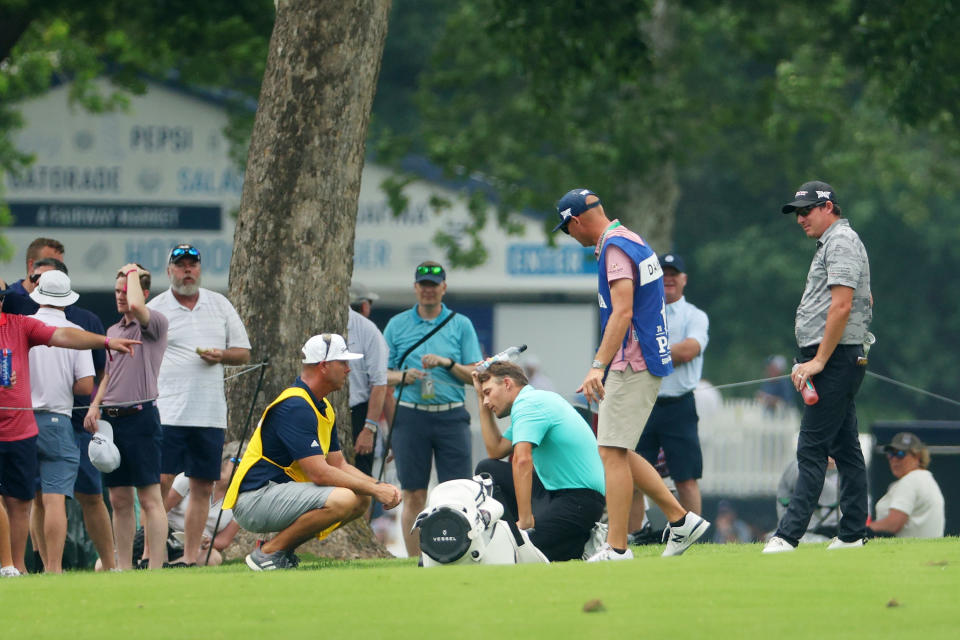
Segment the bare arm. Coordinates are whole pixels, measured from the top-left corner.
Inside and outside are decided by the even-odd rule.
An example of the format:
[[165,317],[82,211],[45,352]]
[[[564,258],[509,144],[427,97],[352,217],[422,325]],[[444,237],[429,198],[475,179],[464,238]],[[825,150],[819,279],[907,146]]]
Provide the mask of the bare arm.
[[691,361],[700,354],[701,350],[700,343],[694,338],[688,338],[670,345],[673,364],[682,364]]
[[909,516],[905,513],[896,509],[890,509],[888,515],[883,519],[872,522],[869,526],[873,531],[881,532],[888,532],[894,534],[900,532],[909,520]]
[[[610,287],[611,294],[612,312],[604,331],[600,346],[594,358],[606,365],[610,363],[622,345],[623,339],[630,327],[633,313],[633,280],[626,278],[614,280]],[[604,392],[602,381],[605,370],[591,368],[580,387],[576,391],[583,392],[589,402],[598,402],[604,398]]]
[[[395,507],[400,501],[400,491],[392,485],[384,483],[378,483],[372,478],[363,474],[347,463],[340,452],[333,452],[329,454],[330,462],[322,455],[310,456],[297,460],[309,480],[320,486],[330,486],[346,488],[363,495],[368,495],[382,503],[388,509]],[[353,474],[349,469],[353,469]]]
[[72,390],[74,395],[89,395],[93,392],[94,380],[93,376],[85,376],[75,381]]
[[208,349],[199,354],[202,359],[211,364],[221,364],[231,366],[242,365],[248,363],[250,359],[250,349],[235,347],[226,349]]
[[240,528],[236,520],[232,520],[223,529],[218,532],[214,540],[213,545],[216,550],[221,551],[230,545]]
[[179,504],[185,497],[178,492],[172,486],[163,500],[165,510],[168,512]]
[[133,346],[141,343],[140,341],[122,338],[109,338],[109,344],[105,336],[70,327],[57,327],[47,346],[76,349],[80,350],[108,348],[112,350],[133,355]]
[[495,459],[500,459],[510,454],[513,449],[513,442],[503,437],[497,425],[492,411],[484,406],[482,393],[477,376],[472,374],[471,378],[478,397],[478,409],[484,443],[489,457]]
[[139,277],[141,272],[137,265],[130,263],[121,268],[121,273],[125,274],[126,282],[126,298],[130,310],[141,326],[148,326],[150,315],[150,309],[146,306],[145,295],[141,286]]
[[399,386],[405,372],[405,385],[409,386],[424,375],[424,371],[414,368],[410,368],[403,370],[388,370],[387,375],[387,381],[389,386]]
[[512,460],[512,466],[518,511],[518,517],[517,526],[522,529],[528,529],[535,526],[535,521],[532,512],[532,481],[533,475],[532,444],[528,442],[517,442],[514,447],[514,454]]
[[84,430],[94,434],[97,430],[97,426],[96,422],[100,419],[100,412],[99,408],[110,378],[110,374],[104,374],[97,391],[96,395],[93,399],[84,419]]
[[794,384],[798,392],[804,384],[804,380],[821,372],[837,346],[845,328],[851,312],[854,288],[834,284],[831,288],[831,303],[828,311],[823,338],[819,346],[816,356],[811,360],[802,364],[793,371],[792,378]]
[[452,375],[465,384],[472,384],[472,372],[474,371],[476,363],[457,363],[453,358],[434,354],[425,354],[421,360],[425,369],[440,367],[447,369]]

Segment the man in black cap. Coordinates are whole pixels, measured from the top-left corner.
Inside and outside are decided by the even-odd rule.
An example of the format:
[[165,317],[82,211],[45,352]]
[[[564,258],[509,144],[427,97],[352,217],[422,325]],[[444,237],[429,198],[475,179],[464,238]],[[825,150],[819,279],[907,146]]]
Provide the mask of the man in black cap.
[[839,507],[842,514],[837,538],[828,546],[829,550],[862,547],[866,531],[867,503],[866,471],[858,435],[855,396],[865,375],[864,344],[872,314],[869,265],[866,251],[859,237],[842,214],[834,189],[827,183],[815,181],[803,184],[796,192],[793,200],[781,208],[784,214],[793,214],[807,236],[816,239],[817,247],[807,278],[806,286],[796,314],[795,331],[798,347],[798,364],[790,377],[798,391],[809,382],[815,386],[820,400],[804,408],[797,452],[799,475],[794,493],[775,534],[764,548],[763,553],[789,552],[796,548],[817,505],[824,480],[828,456],[834,457],[840,477]]
[[403,389],[397,391],[397,405],[391,442],[403,495],[402,524],[407,551],[410,556],[419,555],[419,530],[411,534],[415,518],[425,506],[432,462],[435,457],[439,482],[472,477],[470,417],[464,406],[464,384],[472,384],[473,364],[482,359],[478,338],[471,321],[465,316],[451,311],[442,301],[447,287],[445,270],[438,262],[426,261],[416,267],[414,288],[418,304],[392,317],[383,333],[390,351],[388,362],[388,384]]

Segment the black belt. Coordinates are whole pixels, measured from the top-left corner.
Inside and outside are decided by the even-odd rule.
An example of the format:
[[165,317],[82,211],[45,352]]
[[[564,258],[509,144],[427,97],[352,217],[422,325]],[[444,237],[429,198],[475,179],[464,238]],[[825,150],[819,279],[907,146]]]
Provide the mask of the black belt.
[[693,395],[693,390],[679,396],[671,397],[665,396],[657,398],[655,402],[656,405],[660,406],[672,404],[685,400]]
[[153,406],[152,401],[147,403],[129,406],[113,407],[105,407],[101,408],[101,412],[108,417],[116,418],[129,416],[137,413],[144,409]]
[[[799,353],[805,357],[812,357],[816,356],[820,345],[816,344],[799,348]],[[834,352],[842,351],[850,349],[857,349],[862,350],[863,345],[858,343],[859,344],[840,344],[836,345]]]

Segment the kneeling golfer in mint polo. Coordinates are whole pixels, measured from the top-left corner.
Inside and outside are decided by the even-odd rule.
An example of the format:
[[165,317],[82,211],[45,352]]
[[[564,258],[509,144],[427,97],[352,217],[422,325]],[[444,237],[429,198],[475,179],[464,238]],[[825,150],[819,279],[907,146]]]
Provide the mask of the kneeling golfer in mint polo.
[[378,482],[345,461],[337,436],[334,411],[324,396],[343,387],[350,370],[348,361],[364,357],[348,351],[343,337],[337,334],[323,334],[311,337],[304,346],[301,375],[266,408],[224,499],[223,509],[233,509],[234,517],[243,528],[258,533],[278,532],[276,536],[246,556],[246,564],[255,571],[295,568],[299,561],[293,550],[313,537],[323,538],[338,527],[363,515],[369,508],[371,497],[390,509],[400,504],[400,490],[392,485]]

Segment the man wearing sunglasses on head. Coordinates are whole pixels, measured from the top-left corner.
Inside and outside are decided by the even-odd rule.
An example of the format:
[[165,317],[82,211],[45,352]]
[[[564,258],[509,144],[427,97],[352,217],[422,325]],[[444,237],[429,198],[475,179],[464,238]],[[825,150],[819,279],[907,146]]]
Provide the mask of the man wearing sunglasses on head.
[[807,277],[805,289],[796,313],[795,327],[799,365],[794,368],[791,378],[798,392],[809,380],[815,387],[820,400],[804,408],[797,448],[798,478],[786,512],[779,522],[777,531],[764,548],[763,553],[793,552],[806,529],[823,487],[828,455],[835,460],[840,480],[839,508],[841,515],[837,537],[826,547],[830,550],[863,547],[866,530],[867,506],[867,477],[858,434],[855,398],[865,374],[866,360],[863,347],[872,315],[869,263],[865,247],[842,213],[835,191],[828,183],[812,181],[803,184],[796,192],[793,200],[782,207],[783,214],[793,214],[807,236],[816,240],[817,247]]
[[55,239],[42,237],[34,239],[26,249],[26,277],[13,283],[8,287],[0,280],[0,289],[6,289],[8,293],[3,300],[2,312],[26,315],[33,315],[39,307],[29,296],[35,290],[39,278],[35,272],[35,263],[40,260],[51,258],[63,262],[65,250],[63,244]]
[[470,418],[464,406],[464,384],[472,384],[472,364],[482,360],[482,355],[475,329],[467,317],[451,311],[442,301],[447,288],[445,270],[438,262],[426,261],[416,267],[414,289],[418,304],[390,319],[384,333],[390,352],[388,364],[388,384],[398,386],[396,415],[391,440],[404,500],[402,519],[406,548],[410,557],[420,554],[418,533],[410,533],[416,517],[425,506],[432,461],[435,457],[439,482],[472,477]]
[[180,244],[172,249],[168,257],[167,273],[171,286],[148,304],[151,309],[161,312],[169,321],[167,344],[158,378],[158,404],[163,434],[161,473],[161,493],[166,497],[177,474],[184,472],[190,483],[190,495],[195,497],[188,506],[184,526],[184,553],[180,562],[188,567],[197,563],[214,483],[220,478],[221,455],[227,424],[227,412],[224,391],[224,365],[241,365],[249,362],[251,346],[243,324],[234,307],[224,295],[201,287],[201,254],[191,244]]

